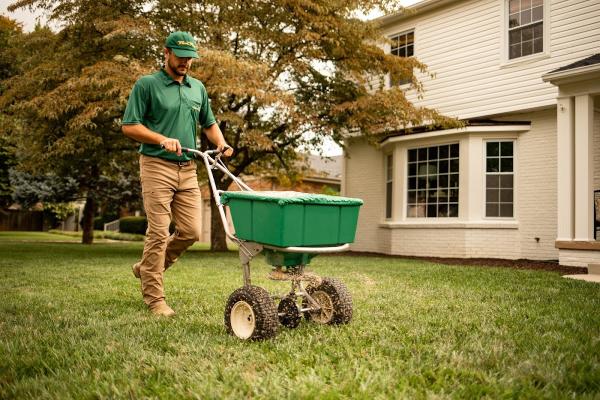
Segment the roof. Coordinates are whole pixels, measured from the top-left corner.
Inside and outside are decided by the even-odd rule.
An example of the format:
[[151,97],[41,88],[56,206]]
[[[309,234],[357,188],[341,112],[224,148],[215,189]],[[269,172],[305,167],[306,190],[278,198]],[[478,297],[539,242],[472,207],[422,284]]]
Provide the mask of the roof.
[[590,66],[591,65],[600,64],[600,53],[598,53],[583,59],[567,65],[559,68],[550,72],[550,74],[574,69],[582,67]]
[[309,177],[318,176],[326,177],[334,179],[340,179],[342,172],[342,156],[338,156],[324,157],[316,155],[309,154],[307,160],[310,168],[315,174],[308,174]]
[[542,80],[545,82],[549,82],[555,85],[559,85],[573,83],[588,80],[596,80],[600,75],[600,53],[597,53],[572,63],[564,66],[542,75]]
[[386,25],[390,24],[395,23],[401,20],[412,17],[418,14],[435,9],[446,4],[456,2],[456,0],[422,0],[410,6],[402,8],[403,9],[395,13],[385,15],[372,20],[380,25]]
[[[466,127],[483,127],[506,126],[515,126],[530,125],[531,121],[499,121],[487,119],[474,119],[463,121]],[[380,141],[381,142],[393,137],[410,135],[441,130],[445,130],[446,128],[439,126],[417,126],[419,127],[401,129],[385,135]]]

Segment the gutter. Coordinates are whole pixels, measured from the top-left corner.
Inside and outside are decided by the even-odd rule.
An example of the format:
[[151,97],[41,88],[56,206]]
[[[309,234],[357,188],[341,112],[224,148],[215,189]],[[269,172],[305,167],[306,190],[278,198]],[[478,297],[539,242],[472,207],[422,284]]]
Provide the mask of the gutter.
[[585,79],[589,79],[591,77],[588,75],[595,73],[600,72],[600,64],[594,64],[566,70],[547,73],[542,76],[542,80],[549,83],[554,84],[570,83]]
[[457,128],[442,130],[425,132],[412,134],[393,136],[388,137],[380,142],[380,146],[383,147],[387,146],[388,144],[427,138],[459,134],[477,134],[496,133],[498,132],[519,134],[527,131],[531,129],[531,125],[526,123],[521,124],[512,124],[489,126],[469,126],[461,128]]
[[382,16],[374,19],[372,21],[381,27],[392,24],[397,22],[434,9],[450,3],[456,3],[458,0],[423,0],[415,4],[404,8],[396,13]]

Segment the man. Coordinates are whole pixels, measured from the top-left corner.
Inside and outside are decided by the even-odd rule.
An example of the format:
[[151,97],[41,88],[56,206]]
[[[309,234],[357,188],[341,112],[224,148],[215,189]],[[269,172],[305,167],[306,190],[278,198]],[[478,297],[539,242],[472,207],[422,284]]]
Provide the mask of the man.
[[[214,118],[205,88],[201,82],[187,75],[193,58],[198,58],[194,38],[188,32],[173,32],[166,40],[164,52],[165,61],[163,69],[153,74],[141,77],[135,84],[130,95],[122,123],[122,130],[125,135],[141,143],[140,150],[140,174],[144,205],[148,223],[147,235],[141,261],[133,265],[133,274],[141,280],[143,299],[153,314],[168,317],[175,314],[165,301],[163,282],[163,274],[191,244],[197,241],[201,231],[200,220],[201,199],[196,173],[196,165],[189,154],[182,153],[182,147],[196,148],[196,133],[198,124],[202,127],[209,140],[226,156],[232,156],[232,150],[227,144]],[[169,236],[171,214],[175,223],[175,232]]]

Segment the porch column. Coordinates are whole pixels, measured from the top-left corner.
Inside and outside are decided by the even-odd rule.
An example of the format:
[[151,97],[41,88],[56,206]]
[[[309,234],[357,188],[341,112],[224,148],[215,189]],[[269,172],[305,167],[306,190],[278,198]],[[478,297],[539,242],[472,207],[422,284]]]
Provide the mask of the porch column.
[[593,129],[593,97],[587,94],[583,95],[579,95],[575,97],[575,205],[575,240],[589,241],[593,240],[593,229],[594,225],[593,220],[594,216],[593,211]]
[[557,179],[557,241],[571,241],[574,236],[574,185],[574,135],[575,131],[574,110],[574,97],[563,97],[558,99],[557,104],[557,170],[558,174]]

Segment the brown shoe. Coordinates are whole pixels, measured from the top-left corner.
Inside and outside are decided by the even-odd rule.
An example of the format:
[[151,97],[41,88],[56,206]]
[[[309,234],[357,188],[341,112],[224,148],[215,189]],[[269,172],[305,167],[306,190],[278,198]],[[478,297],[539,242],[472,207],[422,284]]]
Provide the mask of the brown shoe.
[[156,303],[150,306],[149,305],[150,310],[154,315],[158,316],[171,317],[175,315],[175,313],[164,301],[162,302]]
[[140,274],[140,262],[137,263],[136,263],[132,266],[132,270],[133,274],[136,278],[140,279],[141,275]]

